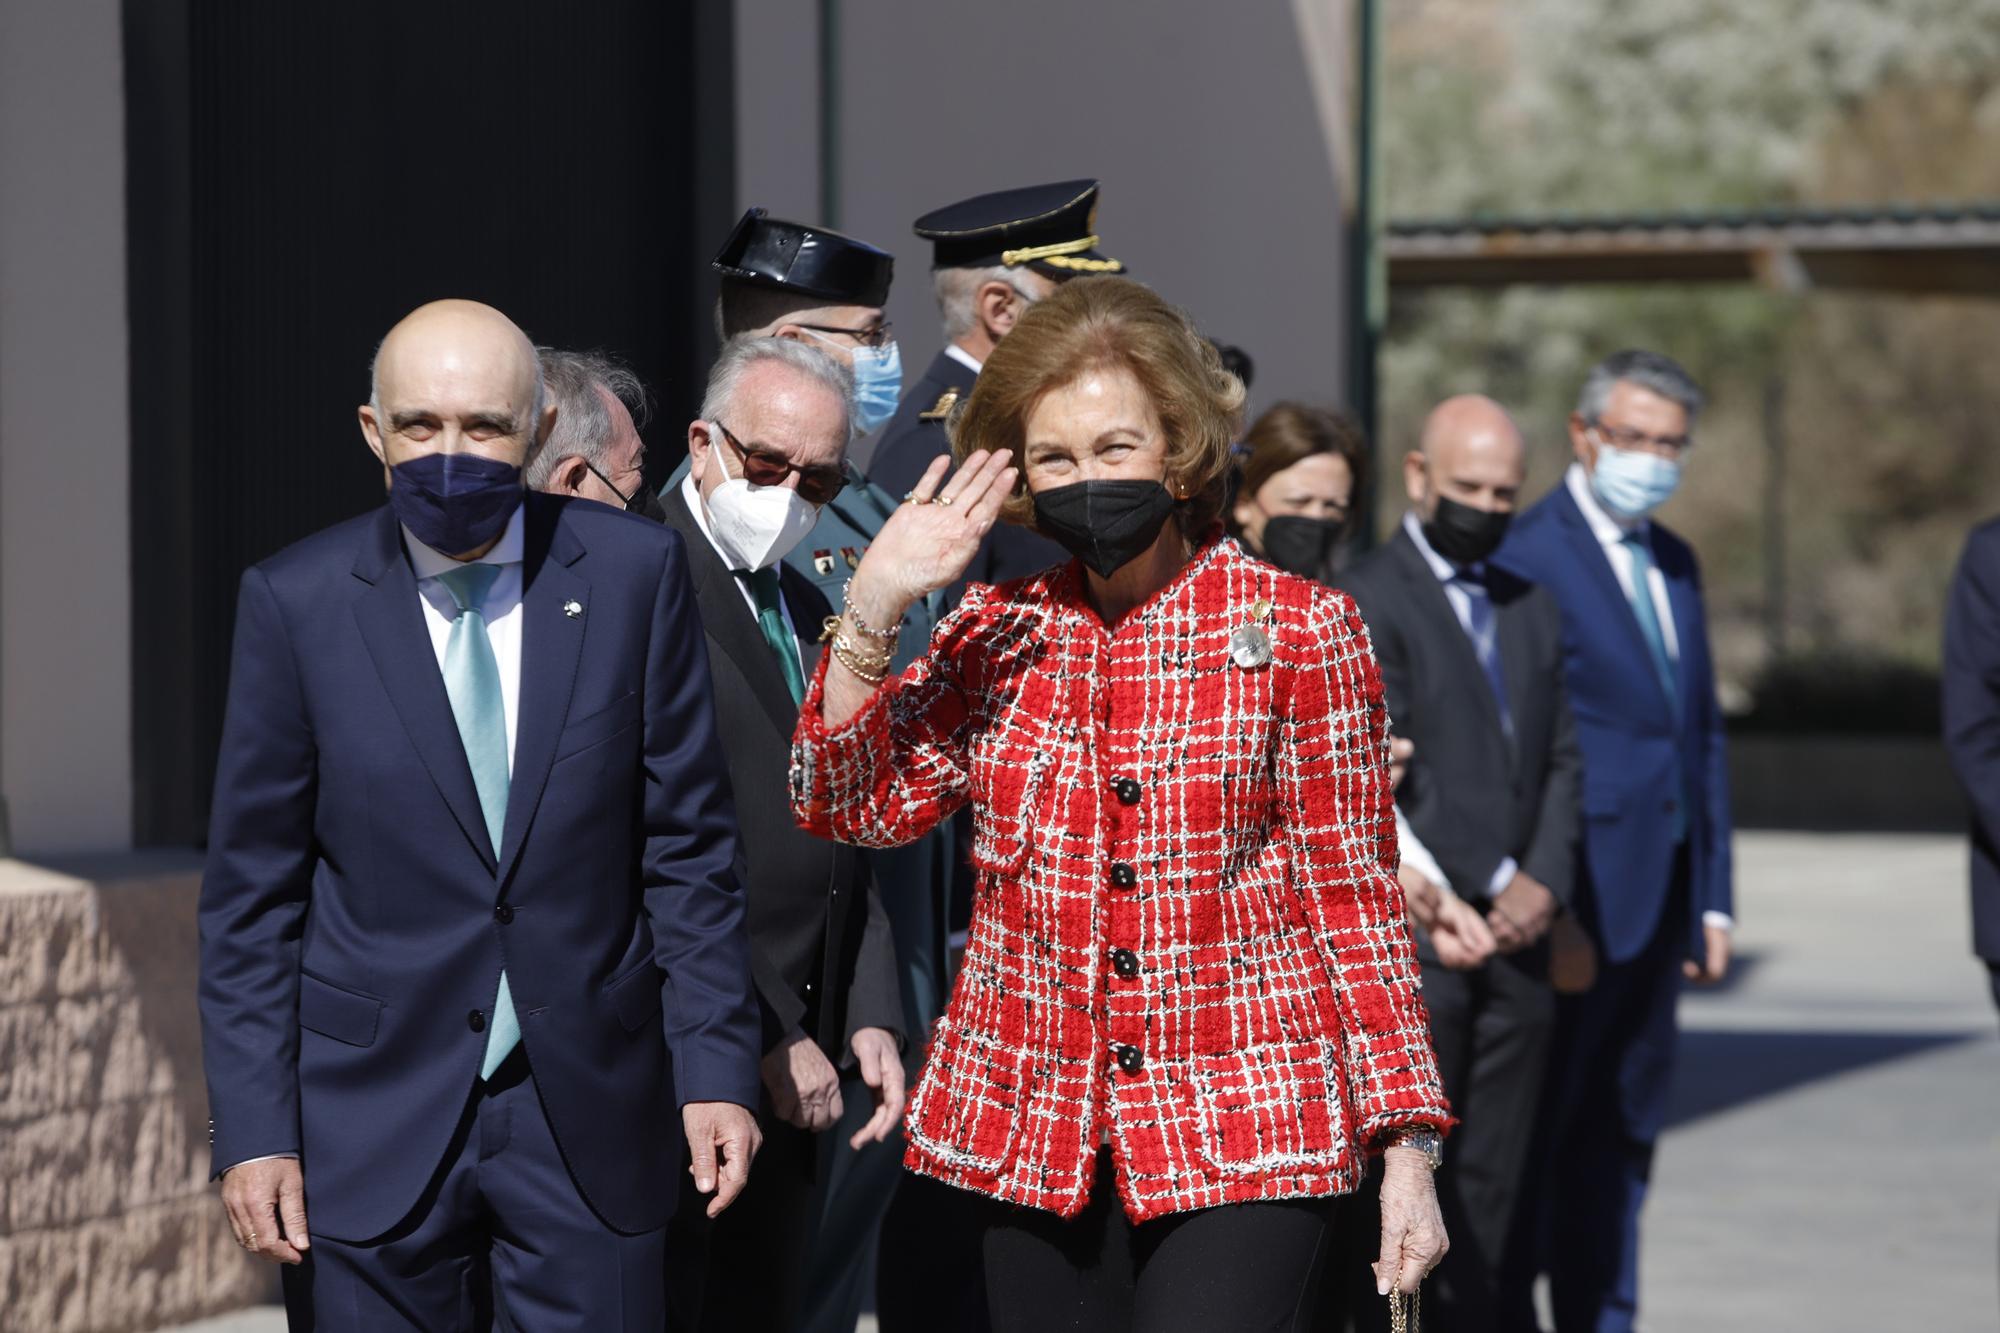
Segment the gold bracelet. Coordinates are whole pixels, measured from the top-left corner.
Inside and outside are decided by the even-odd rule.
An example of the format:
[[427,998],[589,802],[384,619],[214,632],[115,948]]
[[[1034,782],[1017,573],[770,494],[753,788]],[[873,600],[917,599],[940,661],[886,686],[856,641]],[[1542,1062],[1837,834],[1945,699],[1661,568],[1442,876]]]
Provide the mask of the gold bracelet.
[[872,685],[879,685],[887,678],[889,661],[887,657],[881,658],[879,664],[864,661],[844,639],[836,639],[831,648],[836,660],[852,674],[861,680]]

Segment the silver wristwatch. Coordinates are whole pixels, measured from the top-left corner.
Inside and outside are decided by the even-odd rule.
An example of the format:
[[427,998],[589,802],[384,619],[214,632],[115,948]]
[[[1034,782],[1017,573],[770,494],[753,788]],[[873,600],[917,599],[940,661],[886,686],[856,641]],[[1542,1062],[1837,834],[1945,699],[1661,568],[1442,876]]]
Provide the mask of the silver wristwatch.
[[1394,1133],[1385,1143],[1385,1148],[1406,1148],[1421,1152],[1433,1173],[1442,1166],[1442,1136],[1436,1130],[1428,1128],[1415,1128]]

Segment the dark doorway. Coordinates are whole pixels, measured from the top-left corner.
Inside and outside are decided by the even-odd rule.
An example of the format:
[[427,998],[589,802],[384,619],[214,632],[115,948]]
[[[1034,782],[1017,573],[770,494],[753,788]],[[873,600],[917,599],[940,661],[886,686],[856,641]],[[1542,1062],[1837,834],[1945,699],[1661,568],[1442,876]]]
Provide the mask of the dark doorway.
[[141,846],[202,841],[224,696],[236,585],[244,568],[308,533],[382,503],[382,479],[354,424],[375,342],[400,315],[428,299],[462,295],[496,304],[543,344],[607,349],[629,360],[668,408],[649,442],[661,476],[677,461],[677,432],[709,348],[707,254],[733,217],[729,0],[666,4],[650,0],[377,0],[269,5],[202,0],[126,0],[130,241],[136,834]]

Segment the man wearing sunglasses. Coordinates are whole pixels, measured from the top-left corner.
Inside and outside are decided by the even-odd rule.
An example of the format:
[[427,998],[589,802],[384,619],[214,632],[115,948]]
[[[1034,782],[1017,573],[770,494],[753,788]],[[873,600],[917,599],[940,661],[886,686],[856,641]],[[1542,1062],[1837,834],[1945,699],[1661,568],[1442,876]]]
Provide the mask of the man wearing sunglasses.
[[[789,1330],[796,1327],[809,1295],[812,1253],[822,1216],[819,1182],[831,1157],[883,1141],[900,1123],[905,1088],[901,1049],[905,1023],[893,942],[865,854],[806,834],[790,818],[786,778],[797,711],[820,654],[820,629],[833,608],[810,580],[783,562],[845,488],[852,378],[844,365],[806,341],[744,336],[726,342],[709,378],[699,417],[688,427],[689,473],[662,498],[666,523],[683,535],[714,684],[715,704],[740,826],[754,980],[763,1013],[764,1150],[755,1184],[722,1226],[684,1217],[695,1244],[707,1241],[706,1273],[686,1271],[692,1247],[676,1238],[672,1300],[685,1327]],[[842,1069],[856,1075],[848,1089],[873,1105],[869,1114],[838,1143],[828,1134],[843,1117]]]
[[661,521],[665,516],[659,497],[644,482],[645,445],[639,433],[649,414],[649,399],[643,384],[629,368],[601,353],[567,351],[537,348],[547,389],[558,410],[557,423],[545,444],[534,453],[524,472],[530,489],[593,500]]

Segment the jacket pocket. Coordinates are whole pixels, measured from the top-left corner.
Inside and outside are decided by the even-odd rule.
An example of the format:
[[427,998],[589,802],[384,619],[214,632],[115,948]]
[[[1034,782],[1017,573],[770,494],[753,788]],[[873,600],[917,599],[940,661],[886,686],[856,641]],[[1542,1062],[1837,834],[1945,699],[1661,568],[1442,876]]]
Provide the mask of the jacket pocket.
[[627,693],[608,706],[568,724],[560,736],[553,762],[558,763],[638,725],[640,721],[637,691]]
[[1292,1169],[1333,1167],[1348,1153],[1340,1093],[1327,1041],[1260,1046],[1222,1055],[1195,1058],[1191,1063],[1201,1152],[1218,1171],[1234,1174],[1255,1174]]
[[371,1046],[376,1039],[383,1000],[344,988],[302,971],[300,979],[299,1022],[302,1027],[357,1048]]
[[1054,758],[1046,750],[1031,757],[1015,794],[1004,790],[1004,779],[995,780],[992,797],[975,809],[970,858],[976,867],[998,875],[1010,875],[1020,870],[1032,845],[1032,830],[1044,778]]
[[663,977],[650,958],[626,973],[606,983],[604,993],[626,1031],[636,1032],[650,1019],[661,1011]]
[[979,1034],[961,1032],[943,1020],[935,1030],[930,1053],[906,1121],[910,1138],[924,1153],[965,1170],[989,1176],[1001,1173],[1012,1161],[1026,1092],[1025,1077],[1029,1054]]

